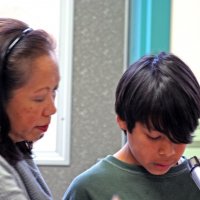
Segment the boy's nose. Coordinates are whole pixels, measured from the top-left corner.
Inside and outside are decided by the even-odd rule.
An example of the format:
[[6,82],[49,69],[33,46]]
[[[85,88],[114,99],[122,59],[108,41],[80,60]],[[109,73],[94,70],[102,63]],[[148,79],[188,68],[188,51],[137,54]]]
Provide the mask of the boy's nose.
[[169,139],[166,139],[162,144],[160,147],[159,152],[160,155],[164,156],[169,157],[175,154],[175,150],[174,145]]

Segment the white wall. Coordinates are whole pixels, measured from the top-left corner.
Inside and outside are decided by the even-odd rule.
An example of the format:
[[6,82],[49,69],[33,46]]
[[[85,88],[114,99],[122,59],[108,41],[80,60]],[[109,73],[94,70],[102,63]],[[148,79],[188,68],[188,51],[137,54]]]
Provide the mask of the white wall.
[[[172,7],[171,30],[171,49],[170,47],[171,52],[175,54],[181,58],[192,69],[200,84],[200,8],[200,0],[172,0]],[[193,144],[189,145],[185,152],[185,156],[190,157],[196,155],[200,156],[200,148],[198,148],[198,143],[200,142],[200,138],[199,129],[197,129],[195,138]]]
[[171,21],[172,19],[171,32],[171,52],[175,54],[181,58],[182,60],[186,62],[195,74],[199,81],[200,83],[200,1],[198,0],[172,0],[172,16]]

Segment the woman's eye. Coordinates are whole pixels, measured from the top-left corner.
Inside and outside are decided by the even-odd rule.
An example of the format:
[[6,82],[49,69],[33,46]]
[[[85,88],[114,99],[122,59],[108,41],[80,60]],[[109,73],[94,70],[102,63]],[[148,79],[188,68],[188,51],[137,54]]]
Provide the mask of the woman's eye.
[[35,100],[33,101],[38,102],[43,102],[45,98],[43,97],[37,97],[33,99]]
[[57,91],[58,90],[53,90],[52,95],[54,99],[55,99]]

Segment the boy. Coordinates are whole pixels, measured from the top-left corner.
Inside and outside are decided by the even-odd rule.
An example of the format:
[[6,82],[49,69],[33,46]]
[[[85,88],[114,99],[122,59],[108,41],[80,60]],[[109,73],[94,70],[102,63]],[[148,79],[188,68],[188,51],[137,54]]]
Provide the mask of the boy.
[[113,155],[108,156],[74,179],[63,197],[64,200],[109,200],[117,197],[122,200],[200,200],[200,191],[191,178],[187,165],[187,159],[182,156],[187,144],[192,143],[193,134],[198,124],[198,120],[200,116],[200,87],[194,75],[187,65],[175,55],[163,52],[157,55],[144,56],[128,68],[120,80],[117,87],[116,92],[115,110],[117,115],[117,123],[127,136],[127,142],[120,150]]

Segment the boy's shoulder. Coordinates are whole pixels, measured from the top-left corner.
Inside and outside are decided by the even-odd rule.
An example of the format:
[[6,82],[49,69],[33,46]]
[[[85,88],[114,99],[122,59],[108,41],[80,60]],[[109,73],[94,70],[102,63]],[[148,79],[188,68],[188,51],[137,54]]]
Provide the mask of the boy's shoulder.
[[91,199],[91,195],[94,199],[96,199],[96,195],[99,196],[99,192],[102,191],[100,199],[108,199],[108,195],[111,200],[111,196],[117,191],[119,190],[114,186],[113,188],[113,182],[116,183],[115,178],[116,180],[116,173],[117,167],[111,163],[109,157],[113,157],[111,156],[107,156],[107,157],[100,159],[93,165],[85,171],[80,174],[76,177],[74,179],[69,186],[65,194],[63,199],[67,200],[72,198],[71,197],[73,196],[73,198],[78,200],[79,199]]
[[84,182],[85,185],[87,182],[90,183],[92,179],[103,178],[105,173],[106,175],[108,170],[109,171],[110,171],[108,165],[110,164],[108,163],[107,162],[107,157],[97,160],[97,162],[86,170],[84,171],[75,178],[74,180],[78,182]]

